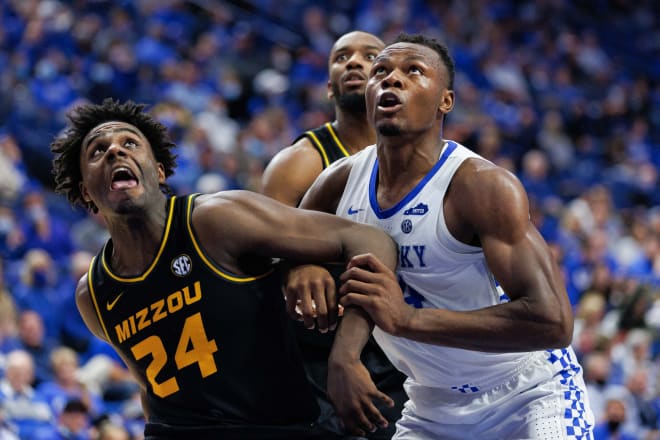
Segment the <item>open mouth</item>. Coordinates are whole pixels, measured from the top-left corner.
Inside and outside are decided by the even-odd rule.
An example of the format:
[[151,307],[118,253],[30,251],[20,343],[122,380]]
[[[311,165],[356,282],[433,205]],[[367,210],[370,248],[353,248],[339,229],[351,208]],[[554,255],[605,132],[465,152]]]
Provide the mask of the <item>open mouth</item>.
[[112,174],[111,183],[111,190],[119,190],[133,188],[137,186],[138,180],[132,171],[126,167],[120,167],[113,170]]
[[382,111],[386,111],[390,110],[390,111],[398,109],[401,104],[401,100],[394,93],[388,92],[384,92],[378,99],[378,108]]
[[379,98],[378,102],[378,106],[382,108],[392,108],[402,103],[395,94],[388,92],[382,94]]

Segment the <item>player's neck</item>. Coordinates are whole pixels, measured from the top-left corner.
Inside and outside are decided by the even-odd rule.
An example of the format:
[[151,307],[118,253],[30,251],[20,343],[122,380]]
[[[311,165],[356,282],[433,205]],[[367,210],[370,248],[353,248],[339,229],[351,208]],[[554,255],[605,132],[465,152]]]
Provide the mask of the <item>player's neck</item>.
[[336,132],[344,147],[352,154],[357,152],[368,146],[376,143],[376,133],[366,119],[366,114],[360,113],[355,113],[337,112],[336,120],[332,124]]
[[157,254],[163,238],[167,216],[165,205],[162,209],[151,209],[145,215],[135,216],[126,216],[106,220],[113,245],[113,250],[111,260],[112,269],[120,276],[135,276],[144,272],[149,266]]
[[379,162],[379,186],[394,188],[407,187],[424,177],[436,164],[444,145],[445,141],[437,137],[417,136],[379,136],[377,150]]

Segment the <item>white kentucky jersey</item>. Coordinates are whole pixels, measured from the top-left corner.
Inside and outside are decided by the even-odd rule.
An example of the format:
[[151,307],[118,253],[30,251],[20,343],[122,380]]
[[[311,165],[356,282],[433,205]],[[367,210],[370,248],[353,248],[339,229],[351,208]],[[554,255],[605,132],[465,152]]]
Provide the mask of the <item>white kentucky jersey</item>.
[[[419,183],[397,204],[387,209],[380,209],[377,198],[378,163],[375,146],[370,146],[352,157],[352,167],[343,195],[337,208],[337,214],[352,220],[377,226],[390,234],[399,245],[399,281],[407,303],[417,308],[439,308],[460,311],[474,310],[495,305],[508,300],[488,268],[481,248],[464,244],[453,237],[448,230],[443,213],[443,200],[452,177],[465,159],[480,157],[465,147],[449,140],[445,145],[437,163]],[[424,387],[442,388],[460,393],[473,393],[501,384],[518,371],[541,358],[553,363],[553,359],[565,358],[562,354],[565,350],[509,353],[491,353],[433,345],[390,335],[376,327],[373,335],[393,364],[403,372],[417,385]]]

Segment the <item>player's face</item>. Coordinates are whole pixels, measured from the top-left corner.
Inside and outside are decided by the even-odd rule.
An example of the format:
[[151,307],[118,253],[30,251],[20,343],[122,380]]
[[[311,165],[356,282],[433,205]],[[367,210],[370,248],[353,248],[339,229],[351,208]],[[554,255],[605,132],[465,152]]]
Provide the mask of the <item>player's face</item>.
[[150,143],[142,133],[134,126],[125,122],[111,121],[100,124],[91,130],[83,140],[80,155],[80,162],[82,178],[81,189],[85,201],[92,201],[102,212],[128,213],[135,209],[146,205],[150,195],[160,190],[158,185],[165,182],[164,166],[156,161]]
[[443,116],[453,107],[453,92],[448,89],[448,73],[438,54],[432,49],[422,45],[410,43],[396,43],[384,49],[377,57],[371,69],[366,91],[367,117],[381,135],[392,136],[402,133],[421,132],[428,130],[436,123],[441,123]]
[[364,93],[369,71],[375,57],[384,46],[381,40],[370,34],[357,31],[344,35],[337,40],[332,49],[329,58],[328,98],[335,99],[341,108],[343,102],[353,99],[361,102],[364,109]]

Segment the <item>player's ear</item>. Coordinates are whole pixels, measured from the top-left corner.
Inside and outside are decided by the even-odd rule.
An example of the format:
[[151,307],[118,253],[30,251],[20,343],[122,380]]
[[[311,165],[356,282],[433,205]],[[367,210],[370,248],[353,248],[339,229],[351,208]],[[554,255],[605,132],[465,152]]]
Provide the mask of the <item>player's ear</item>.
[[84,183],[82,181],[80,182],[79,183],[79,189],[82,198],[85,203],[89,203],[92,201],[90,196]]
[[83,181],[79,182],[79,189],[81,196],[82,200],[83,200],[87,210],[94,213],[98,212],[98,209],[92,200],[86,187]]
[[158,178],[159,184],[164,184],[166,180],[166,176],[164,167],[162,163],[158,162],[157,166],[158,172]]
[[327,82],[327,96],[329,100],[335,99],[334,98],[334,94],[332,90],[332,87],[331,82],[329,79]]
[[454,103],[454,94],[453,90],[445,89],[442,93],[441,101],[440,102],[438,108],[439,115],[445,115],[449,113],[453,109]]

